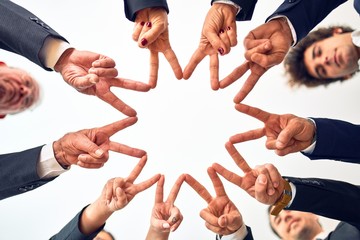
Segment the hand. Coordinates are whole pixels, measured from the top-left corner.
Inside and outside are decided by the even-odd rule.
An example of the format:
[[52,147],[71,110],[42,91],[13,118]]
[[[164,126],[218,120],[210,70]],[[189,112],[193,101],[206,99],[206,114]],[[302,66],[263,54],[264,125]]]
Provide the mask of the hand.
[[109,90],[113,86],[137,91],[146,92],[150,90],[150,86],[144,83],[122,78],[116,78],[118,73],[116,69],[114,60],[108,57],[99,54],[86,51],[79,51],[75,49],[68,49],[63,54],[55,65],[54,69],[61,74],[64,80],[78,91],[85,94],[97,96],[97,97],[106,102],[121,112],[128,116],[136,116],[136,111],[122,101],[113,93]]
[[161,8],[146,8],[137,12],[135,22],[135,26],[132,37],[133,37],[133,40],[138,42],[139,47],[143,48],[147,47],[150,51],[150,69],[149,84],[151,88],[155,88],[157,84],[159,61],[158,53],[162,52],[172,68],[176,78],[181,80],[183,76],[181,67],[175,54],[171,47],[169,40],[168,23],[167,13],[165,9]]
[[203,27],[199,46],[192,56],[184,71],[184,79],[189,79],[197,65],[208,55],[210,56],[210,79],[211,87],[214,91],[219,89],[219,64],[218,53],[224,55],[230,52],[230,48],[236,46],[237,42],[236,23],[235,19],[236,11],[232,5],[217,3],[212,5],[205,19]]
[[146,239],[168,239],[169,233],[174,231],[178,228],[182,221],[183,217],[180,211],[174,204],[175,201],[181,186],[185,178],[185,175],[181,175],[177,180],[172,188],[168,197],[164,203],[163,198],[163,190],[165,178],[162,174],[159,180],[157,186],[155,198],[155,204],[152,211],[151,221],[151,225],[148,232]]
[[281,115],[273,114],[263,111],[263,110],[242,104],[237,104],[235,107],[238,111],[253,117],[263,122],[264,123],[264,127],[235,135],[230,138],[230,143],[238,143],[259,138],[266,136],[267,138],[266,143],[266,147],[275,151],[279,156],[283,156],[292,153],[304,150],[312,144],[316,129],[314,124],[309,119],[301,118],[291,114],[285,114]]
[[267,164],[255,167],[254,169],[250,168],[250,167],[245,160],[231,143],[227,142],[225,146],[230,155],[233,159],[238,167],[244,172],[244,176],[241,177],[235,173],[228,170],[223,167],[218,163],[214,163],[212,166],[216,172],[223,176],[224,178],[238,186],[247,192],[251,196],[259,201],[259,202],[270,205],[275,203],[282,193],[284,188],[284,182],[282,181],[282,177],[276,168],[276,167],[271,164]]
[[205,224],[208,229],[215,233],[223,235],[228,235],[233,233],[237,231],[243,224],[242,216],[234,204],[229,198],[226,193],[223,185],[220,179],[213,168],[209,167],[208,170],[208,174],[213,184],[216,193],[216,197],[212,197],[205,187],[190,175],[186,174],[185,181],[205,200],[208,204],[207,208],[201,210],[200,215],[205,221]]
[[66,167],[74,164],[86,168],[98,168],[102,167],[109,157],[109,150],[135,157],[141,157],[145,155],[145,151],[127,146],[116,142],[110,141],[111,136],[119,131],[132,125],[137,122],[137,117],[130,117],[125,119],[124,119],[99,128],[86,129],[64,135],[63,137],[53,143],[53,149],[56,160],[64,167]]
[[160,179],[160,174],[157,174],[151,178],[138,184],[134,184],[134,182],[141,172],[147,161],[147,157],[145,154],[140,160],[136,166],[132,171],[127,178],[113,178],[109,180],[104,187],[100,196],[94,203],[90,205],[86,208],[81,216],[80,225],[81,232],[86,235],[88,235],[93,232],[105,223],[108,218],[112,215],[112,213],[123,208],[139,193],[147,189],[156,183]]
[[249,93],[252,90],[259,79],[268,69],[282,62],[282,61],[290,48],[293,41],[290,29],[285,19],[286,18],[278,18],[261,25],[250,32],[244,39],[244,45],[246,50],[245,57],[247,61],[238,67],[230,74],[222,80],[220,82],[220,88],[225,88],[240,78],[250,69],[251,73],[240,90],[234,98],[234,103],[240,103]]

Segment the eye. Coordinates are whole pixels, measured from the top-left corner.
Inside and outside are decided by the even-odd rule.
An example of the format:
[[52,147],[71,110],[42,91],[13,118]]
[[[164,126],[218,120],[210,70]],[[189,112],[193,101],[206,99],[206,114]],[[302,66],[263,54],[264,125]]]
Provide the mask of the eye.
[[319,47],[317,47],[316,52],[316,56],[319,57],[321,56],[322,52],[321,48]]

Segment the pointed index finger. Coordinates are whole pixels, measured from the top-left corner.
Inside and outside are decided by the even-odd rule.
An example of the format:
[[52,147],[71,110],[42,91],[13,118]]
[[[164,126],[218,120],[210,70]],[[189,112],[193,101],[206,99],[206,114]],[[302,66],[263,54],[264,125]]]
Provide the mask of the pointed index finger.
[[184,181],[186,176],[184,175],[186,174],[183,174],[179,176],[171,190],[167,199],[166,202],[174,203],[178,194],[182,184]]
[[128,182],[129,182],[133,183],[139,175],[141,172],[146,163],[147,159],[147,155],[144,156],[140,159],[138,163],[129,175],[126,180]]
[[155,203],[162,203],[163,201],[163,190],[164,182],[165,178],[164,180],[164,175],[161,175],[161,176],[157,184],[155,196]]
[[240,103],[235,105],[236,110],[237,110],[242,113],[246,114],[255,118],[265,123],[267,121],[271,114],[258,108],[257,108]]
[[185,180],[200,196],[209,204],[212,200],[212,196],[210,194],[203,185],[202,185],[195,179],[190,175],[188,174],[186,174]]
[[245,173],[252,171],[252,170],[249,166],[245,160],[236,149],[232,143],[231,142],[227,142],[225,145],[226,148],[229,153],[239,168]]
[[106,125],[102,127],[98,128],[98,132],[102,132],[106,134],[109,137],[121,130],[126,128],[136,123],[138,119],[137,117],[128,117],[128,118],[120,120],[110,124]]
[[212,182],[217,196],[226,196],[226,193],[223,184],[220,179],[218,175],[216,173],[214,169],[215,168],[209,167],[207,171],[210,178]]

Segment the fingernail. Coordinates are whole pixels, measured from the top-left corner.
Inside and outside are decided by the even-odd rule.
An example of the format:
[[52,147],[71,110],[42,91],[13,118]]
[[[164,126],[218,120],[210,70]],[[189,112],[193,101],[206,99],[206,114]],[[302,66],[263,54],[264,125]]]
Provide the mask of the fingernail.
[[95,155],[99,157],[102,156],[104,152],[103,151],[102,149],[98,149],[99,150],[96,150],[95,154],[97,154]]
[[218,47],[218,51],[222,56],[224,53],[224,49],[220,47],[219,49]]
[[142,25],[140,26],[144,26],[145,24],[146,23],[142,21],[140,24]]
[[231,30],[232,29],[229,25],[227,28],[227,30]]
[[258,179],[258,182],[261,184],[266,184],[266,178],[260,176]]
[[268,195],[270,195],[270,196],[274,194],[275,192],[275,190],[273,189],[269,189],[268,191]]
[[141,41],[142,46],[144,46],[148,43],[147,39],[143,38]]
[[163,225],[163,228],[170,228],[170,225],[167,223],[163,223],[162,227]]
[[222,28],[219,33],[221,34],[225,32],[224,31]]
[[147,22],[146,25],[147,27],[151,28],[152,27],[152,23],[151,22]]

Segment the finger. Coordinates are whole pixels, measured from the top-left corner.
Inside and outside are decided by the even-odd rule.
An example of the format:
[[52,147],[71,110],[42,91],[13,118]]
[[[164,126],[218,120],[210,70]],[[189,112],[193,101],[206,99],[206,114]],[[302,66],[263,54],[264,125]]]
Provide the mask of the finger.
[[[106,156],[105,155],[105,151],[98,146],[97,144],[92,141],[87,137],[80,137],[75,139],[74,139],[72,144],[74,148],[75,148],[77,152],[83,153],[83,156],[81,157],[83,160],[87,159],[91,162],[95,162],[98,160],[90,160],[93,159],[98,159],[103,162],[107,160],[101,159],[104,158],[108,157]],[[65,154],[69,154],[66,151]],[[78,157],[81,156],[80,153]],[[86,153],[88,154],[90,155],[86,155]]]
[[231,45],[230,40],[226,32],[226,29],[221,29],[219,35],[220,38],[223,44],[224,48],[224,53],[221,55],[225,55],[229,53],[231,49]]
[[[142,28],[141,31],[140,35],[138,39],[138,45],[140,48],[144,48],[150,44],[153,43],[151,42],[145,37],[144,36],[147,32],[151,30],[152,26],[152,23],[150,22],[146,22]],[[152,41],[154,41],[153,39]]]
[[[252,72],[245,82],[241,89],[240,90],[236,95],[234,98],[234,102],[236,103],[240,103],[251,91],[254,87],[257,82],[261,76],[261,75],[256,74]],[[264,71],[263,74],[265,71],[264,69]]]
[[183,217],[180,211],[177,207],[172,207],[170,211],[171,214],[167,221],[170,224],[171,228],[170,230],[173,232],[174,231],[178,228],[181,223],[183,219]]
[[[141,34],[142,40],[141,38],[140,45],[138,46],[143,47],[148,46],[158,39],[161,33],[165,32],[166,28],[164,24],[152,24],[151,22],[147,22],[145,25]],[[144,40],[144,39],[146,39],[146,44]]]
[[157,84],[158,74],[159,62],[158,53],[154,51],[150,51],[150,69],[149,80],[149,84],[151,88],[155,88]]
[[175,75],[178,80],[182,79],[183,75],[182,69],[174,52],[174,51],[170,48],[163,52],[165,57],[169,63],[171,67],[172,68]]
[[[264,68],[270,68],[282,62],[286,54],[287,53],[282,53],[280,52],[278,53],[265,54],[259,53],[255,53],[251,55],[251,61],[255,63]],[[266,44],[265,46],[267,46]],[[267,48],[269,48],[268,46]]]
[[239,168],[245,173],[252,171],[252,170],[249,166],[245,160],[241,155],[236,149],[232,143],[231,142],[227,142],[225,145],[225,147],[230,155],[233,159]]
[[153,185],[159,180],[161,176],[160,174],[157,174],[155,175],[151,178],[147,180],[135,185],[135,190],[134,194],[136,194],[143,191],[147,189]]
[[268,39],[264,39],[250,40],[245,39],[244,41],[244,45],[246,50],[245,53],[245,57],[247,60],[251,60],[251,55],[255,53],[265,53],[271,50],[273,46],[272,45],[270,40]]
[[269,118],[271,114],[258,108],[257,108],[247,105],[240,103],[235,105],[236,110],[240,112],[255,118],[265,123]]
[[270,178],[271,181],[274,188],[277,188],[282,180],[282,177],[278,170],[274,165],[270,164],[265,164],[265,167],[268,171]]
[[275,149],[275,153],[280,156],[284,156],[290,153],[293,153],[298,152],[306,148],[306,145],[300,143],[295,141],[293,144],[290,144],[286,147],[281,149],[273,148]]
[[97,68],[114,68],[116,65],[115,61],[113,59],[103,55],[100,55],[98,59],[99,60],[97,60],[92,63],[92,67]]
[[211,55],[210,56],[210,76],[211,88],[214,90],[218,90],[219,88],[219,63],[218,54],[213,54]]
[[183,174],[179,176],[172,188],[166,201],[167,202],[174,203],[176,199],[182,184],[184,181],[186,176],[187,175]]
[[262,184],[266,185],[266,189],[267,195],[271,196],[272,195],[275,193],[275,189],[274,188],[273,183],[271,180],[271,178],[268,169],[267,169],[264,164],[263,166],[257,167],[254,170],[258,173],[256,174],[260,176],[264,176],[260,178],[257,178],[257,182],[258,181]]
[[194,53],[191,58],[189,62],[185,68],[184,70],[183,77],[186,80],[190,78],[197,65],[203,60],[206,55],[202,50],[198,48]]
[[71,81],[72,83],[70,84],[78,90],[82,90],[87,89],[91,87],[97,83],[99,82],[99,77],[95,74],[87,74],[84,76],[78,76],[74,77]]
[[107,92],[100,93],[96,93],[96,96],[100,98],[102,100],[109,104],[116,109],[121,112],[128,116],[133,117],[137,115],[136,111],[128,105],[126,104],[121,100],[114,94],[110,91],[105,91]]
[[242,183],[243,178],[232,172],[228,170],[219,164],[218,163],[214,163],[212,166],[216,172],[222,176],[230,182],[240,187]]
[[146,153],[146,151],[139,149],[131,147],[130,147],[126,145],[111,141],[110,144],[109,150],[120,153],[130,156],[139,158],[143,157]]
[[126,180],[128,182],[133,183],[137,177],[138,177],[141,172],[147,161],[147,155],[144,156],[140,159],[138,163],[129,175]]
[[227,228],[231,230],[236,230],[240,228],[243,223],[241,214],[240,214],[237,210],[235,215],[234,212],[236,211],[233,211],[233,212],[229,214],[225,214],[219,217],[218,221],[218,225],[223,228]]
[[233,22],[227,27],[226,32],[227,35],[230,41],[231,48],[232,47],[233,47],[237,45],[237,38],[236,25],[235,21],[231,21]]
[[234,82],[240,78],[248,71],[250,67],[248,62],[247,61],[241,65],[233,70],[229,75],[222,80],[220,81],[219,85],[222,89],[230,85]]
[[105,194],[105,198],[107,202],[107,204],[111,201],[113,193],[113,185],[115,178],[111,178],[113,179],[108,180],[104,187]]
[[258,139],[264,136],[265,136],[265,128],[258,128],[260,129],[251,130],[243,133],[237,134],[231,137],[230,138],[230,142],[234,144],[235,143],[245,142],[246,141]]
[[218,222],[218,217],[217,217],[212,213],[207,210],[208,209],[202,209],[200,213],[200,217],[207,223],[213,226],[219,227]]
[[145,22],[143,21],[138,21],[136,20],[132,36],[132,38],[134,41],[138,41],[139,37],[143,27],[145,24]]
[[204,31],[204,34],[206,38],[209,42],[211,44],[212,48],[217,50],[217,51],[220,55],[224,55],[225,53],[225,44],[223,43],[218,35],[218,32],[212,31],[212,30],[210,31]]
[[117,69],[113,68],[95,68],[93,67],[89,69],[88,73],[90,74],[94,74],[98,76],[99,77],[109,78],[113,78],[117,76],[118,74],[118,73]]
[[213,232],[218,234],[222,234],[223,233],[223,229],[221,227],[212,225],[207,222],[205,222],[205,224],[206,228]]
[[100,168],[104,166],[104,163],[92,163],[81,161],[80,160],[75,164],[78,165],[80,167],[90,169],[96,169]]
[[212,182],[217,196],[226,196],[226,193],[223,185],[220,179],[213,168],[211,167],[210,166],[207,170],[209,176]]
[[136,91],[145,92],[149,91],[151,87],[147,84],[142,82],[123,78],[111,78],[113,79],[109,79],[109,82],[110,86],[118,87],[122,88]]
[[119,131],[124,129],[136,123],[138,119],[137,117],[129,117],[112,123],[101,127],[97,129],[97,132],[101,132],[106,134],[109,137],[113,135]]
[[202,185],[195,179],[190,175],[188,174],[184,174],[186,175],[185,180],[204,200],[209,204],[211,202],[212,198],[212,196],[210,194],[203,185]]
[[[95,158],[88,154],[80,154],[78,157],[78,161],[81,162],[82,165],[78,165],[81,166],[83,166],[83,164],[88,164],[103,165],[107,162],[108,158],[108,154],[105,150],[104,153],[102,157],[100,158]],[[77,164],[79,164],[78,162]]]
[[164,179],[165,181],[164,175],[161,175],[161,176],[157,184],[157,186],[155,196],[155,203],[162,203],[163,201],[163,195]]
[[271,197],[271,195],[269,195],[269,182],[270,182],[266,176],[267,175],[261,174],[257,177],[257,179],[255,183],[255,199],[256,199],[260,202],[265,204]]

